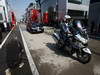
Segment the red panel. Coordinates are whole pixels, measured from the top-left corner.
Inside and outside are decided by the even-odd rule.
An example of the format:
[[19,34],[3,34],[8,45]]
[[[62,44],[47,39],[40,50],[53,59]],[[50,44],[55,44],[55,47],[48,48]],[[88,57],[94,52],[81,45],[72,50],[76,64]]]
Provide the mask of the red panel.
[[43,16],[43,23],[48,23],[48,12],[45,12]]
[[13,12],[11,12],[11,21],[12,25],[15,25],[15,16]]

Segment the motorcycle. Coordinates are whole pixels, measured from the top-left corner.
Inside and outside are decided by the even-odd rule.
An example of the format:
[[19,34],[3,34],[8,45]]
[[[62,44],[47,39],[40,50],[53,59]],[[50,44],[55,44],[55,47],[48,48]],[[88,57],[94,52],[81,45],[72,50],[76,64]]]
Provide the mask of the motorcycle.
[[[56,45],[60,48],[64,48],[68,53],[68,54],[72,55],[72,54],[76,53],[76,55],[80,62],[81,61],[83,63],[88,63],[91,59],[91,54],[92,54],[89,48],[88,47],[88,42],[89,38],[87,32],[85,28],[82,28],[81,23],[80,25],[79,28],[80,26],[79,30],[74,31],[70,36],[69,38],[66,36],[64,36],[68,34],[66,33],[67,34],[62,34],[61,31],[55,32],[53,35],[54,40],[56,41]],[[65,38],[67,39],[65,40],[63,39],[62,36]]]

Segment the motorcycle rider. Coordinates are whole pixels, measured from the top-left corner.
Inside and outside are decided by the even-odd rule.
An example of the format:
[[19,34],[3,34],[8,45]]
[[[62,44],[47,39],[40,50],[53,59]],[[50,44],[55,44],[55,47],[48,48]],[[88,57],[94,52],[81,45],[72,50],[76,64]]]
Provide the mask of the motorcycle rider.
[[[64,46],[64,42],[69,42],[71,45],[71,38],[69,38],[73,35],[72,34],[70,30],[72,28],[73,24],[73,20],[69,15],[65,15],[63,23],[61,24],[60,31],[61,34],[60,35],[61,39],[59,40],[62,44],[62,48]],[[68,45],[69,45],[69,44],[68,43]]]
[[81,30],[83,30],[81,24],[79,20],[73,20],[69,15],[65,15],[64,21],[65,22],[61,24],[61,33],[63,34],[67,34],[67,37],[69,37],[75,34],[76,31],[80,29]]
[[61,38],[61,43],[63,38],[63,42],[67,42],[66,41],[70,43],[71,44],[73,40],[71,39],[74,37],[71,37],[77,34],[76,32],[80,30],[83,30],[81,24],[79,20],[73,20],[69,15],[65,15],[64,20],[64,21],[61,25],[60,32],[61,34],[60,35],[62,39]]
[[[70,37],[72,35],[70,29],[73,25],[72,23],[73,19],[68,15],[65,15],[64,20],[64,21],[61,25],[61,31],[60,29],[61,34],[66,35],[67,33],[67,37]],[[67,40],[65,38],[62,39]]]

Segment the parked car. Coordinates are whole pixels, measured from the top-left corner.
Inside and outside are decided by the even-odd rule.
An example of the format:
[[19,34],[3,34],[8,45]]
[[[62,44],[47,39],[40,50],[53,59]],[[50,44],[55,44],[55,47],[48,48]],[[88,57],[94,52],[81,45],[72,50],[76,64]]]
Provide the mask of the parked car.
[[44,28],[43,28],[42,24],[38,23],[33,23],[26,26],[27,31],[34,33],[35,32],[44,32]]

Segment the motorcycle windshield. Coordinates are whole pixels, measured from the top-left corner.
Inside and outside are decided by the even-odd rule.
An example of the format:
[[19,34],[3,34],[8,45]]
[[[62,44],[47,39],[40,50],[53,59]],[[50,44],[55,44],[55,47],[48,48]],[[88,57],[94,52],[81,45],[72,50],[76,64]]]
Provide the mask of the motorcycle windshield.
[[76,24],[78,28],[82,30],[82,28],[83,30],[82,25],[80,21],[77,21],[77,24]]

